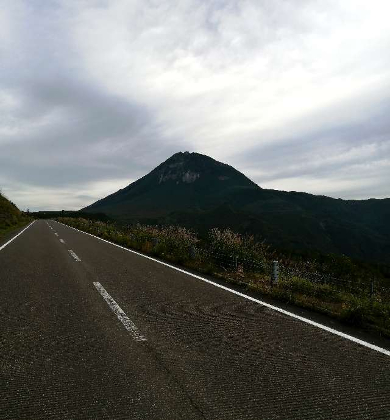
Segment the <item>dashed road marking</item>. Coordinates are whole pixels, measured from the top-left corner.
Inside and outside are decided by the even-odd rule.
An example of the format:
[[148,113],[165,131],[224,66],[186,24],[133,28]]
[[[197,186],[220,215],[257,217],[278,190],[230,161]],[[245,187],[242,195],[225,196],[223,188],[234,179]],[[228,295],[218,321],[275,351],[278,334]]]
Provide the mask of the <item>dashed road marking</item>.
[[65,244],[65,241],[63,239],[59,239],[59,241],[63,244]]
[[68,250],[71,255],[75,260],[79,262],[80,261],[82,260],[76,255],[76,253],[72,250]]
[[200,276],[151,257],[140,253],[131,249],[129,249],[89,233],[56,221],[58,223],[64,226],[104,242],[121,249],[170,268],[174,270],[182,273],[202,281],[216,287],[236,295],[253,302],[257,303],[270,309],[320,329],[370,349],[390,357],[390,350],[380,347],[350,335],[326,326],[278,307],[265,302],[220,284],[212,281]]
[[102,296],[109,306],[114,313],[115,313],[126,329],[133,337],[135,341],[147,341],[146,337],[142,335],[136,325],[128,317],[125,313],[99,282],[94,282],[93,284]]
[[59,236],[59,234],[57,233],[54,234],[57,236]]

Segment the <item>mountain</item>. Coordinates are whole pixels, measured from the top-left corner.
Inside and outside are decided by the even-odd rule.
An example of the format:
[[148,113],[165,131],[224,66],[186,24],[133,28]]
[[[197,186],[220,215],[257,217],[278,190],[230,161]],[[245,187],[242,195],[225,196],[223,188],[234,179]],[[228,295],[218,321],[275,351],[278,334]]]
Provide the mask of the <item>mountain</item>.
[[212,227],[230,227],[235,230],[254,234],[263,238],[269,243],[280,248],[343,254],[369,261],[390,262],[390,199],[344,200],[298,192],[287,192],[263,189],[232,167],[197,153],[181,152],[174,155],[143,177],[126,187],[81,210],[90,213],[104,213],[116,219],[128,222],[167,223],[184,225],[203,232]]
[[87,207],[82,210],[90,212],[101,212],[121,219],[154,218],[165,216],[172,212],[190,209],[194,211],[201,211],[213,208],[224,202],[227,195],[235,196],[242,191],[248,192],[260,190],[258,186],[234,168],[201,154],[185,152],[176,153],[145,176],[126,187]]

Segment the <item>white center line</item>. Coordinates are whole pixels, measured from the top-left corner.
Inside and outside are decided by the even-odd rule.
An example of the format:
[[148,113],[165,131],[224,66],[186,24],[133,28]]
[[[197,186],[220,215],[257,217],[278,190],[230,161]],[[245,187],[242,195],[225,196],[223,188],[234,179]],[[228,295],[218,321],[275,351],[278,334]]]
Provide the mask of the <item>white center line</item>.
[[93,284],[105,300],[113,312],[115,313],[126,329],[133,337],[135,341],[147,341],[146,337],[141,334],[134,322],[129,319],[125,313],[99,282],[94,282]]
[[63,239],[59,239],[59,241],[64,244],[65,244],[65,241]]
[[76,261],[81,261],[81,260],[76,254],[73,250],[68,250],[69,252]]

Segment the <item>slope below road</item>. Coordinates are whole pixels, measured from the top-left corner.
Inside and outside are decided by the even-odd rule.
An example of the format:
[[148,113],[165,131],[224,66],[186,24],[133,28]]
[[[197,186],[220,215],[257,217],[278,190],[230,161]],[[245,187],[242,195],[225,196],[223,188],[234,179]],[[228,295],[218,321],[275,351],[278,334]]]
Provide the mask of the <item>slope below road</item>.
[[[390,357],[314,327],[174,270],[51,221],[38,221],[0,252],[0,312],[1,317],[0,390],[0,419],[62,418],[83,419],[190,419],[194,418],[221,419],[386,419],[390,410]],[[138,342],[121,321],[119,316],[95,286],[98,282],[146,340]]]

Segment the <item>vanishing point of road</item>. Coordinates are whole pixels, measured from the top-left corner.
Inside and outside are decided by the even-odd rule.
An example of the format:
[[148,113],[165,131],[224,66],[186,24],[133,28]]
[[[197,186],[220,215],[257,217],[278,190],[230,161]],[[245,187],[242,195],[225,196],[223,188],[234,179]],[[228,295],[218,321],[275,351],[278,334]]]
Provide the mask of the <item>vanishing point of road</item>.
[[6,245],[0,244],[0,419],[24,420],[59,419],[184,419],[240,420],[245,419],[333,419],[390,419],[390,353],[366,346],[278,311],[163,264],[146,258],[55,222],[39,220]]

